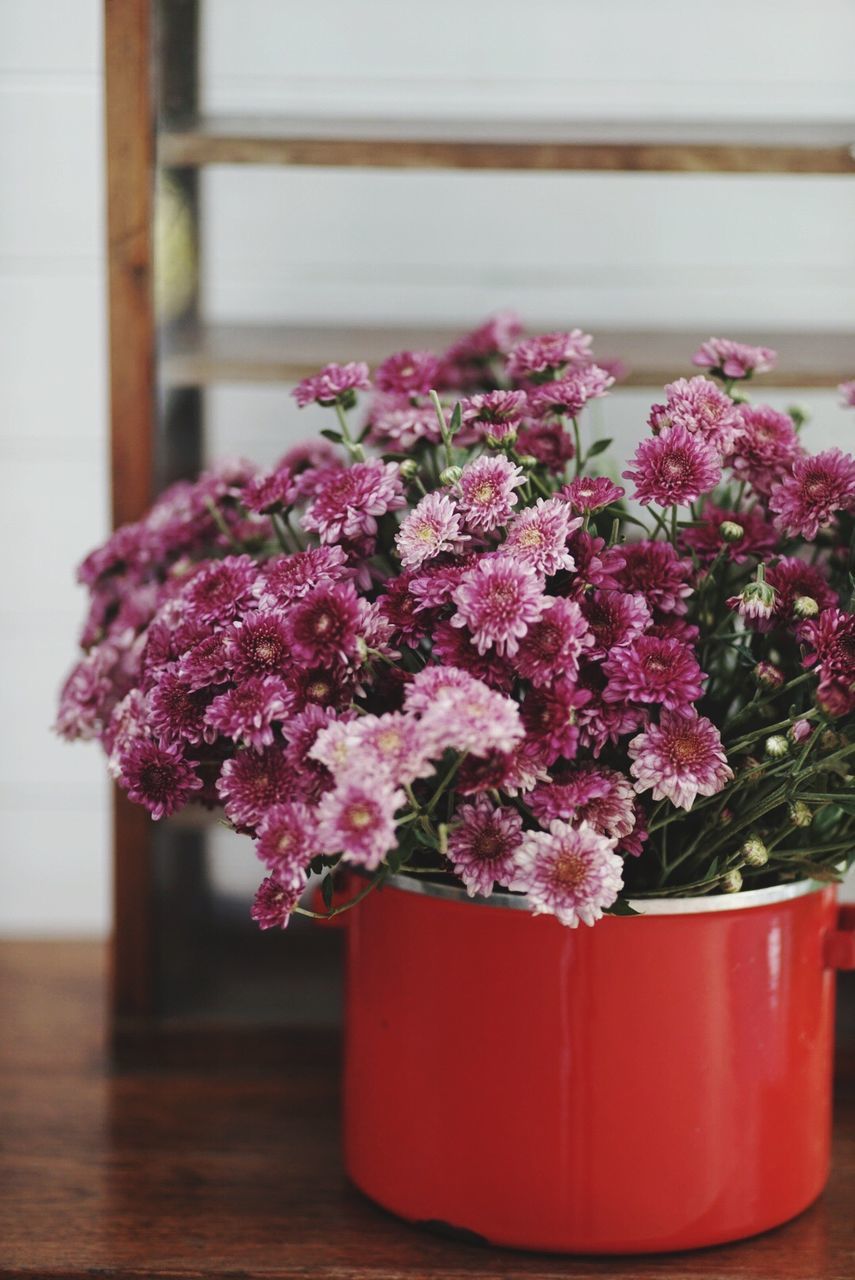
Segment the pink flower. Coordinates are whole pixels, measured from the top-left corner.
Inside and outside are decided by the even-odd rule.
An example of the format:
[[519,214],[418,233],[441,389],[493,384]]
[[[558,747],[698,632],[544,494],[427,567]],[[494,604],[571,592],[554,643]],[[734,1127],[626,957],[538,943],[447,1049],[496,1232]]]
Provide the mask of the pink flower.
[[524,483],[524,472],[502,456],[483,456],[464,466],[459,483],[459,506],[467,527],[474,532],[488,532],[508,522],[519,499],[515,489]]
[[118,698],[115,682],[120,655],[115,645],[108,641],[90,650],[75,666],[67,678],[60,694],[59,709],[54,728],[59,735],[69,740],[90,740],[101,735],[105,729]]
[[[766,519],[762,509],[759,505],[742,512],[724,509],[707,502],[702,512],[700,525],[680,530],[680,546],[691,550],[701,564],[707,566],[713,562],[722,551],[731,562],[742,565],[751,555],[765,560],[777,547],[778,536],[772,525]],[[721,533],[721,526],[726,523],[738,525],[743,531],[742,536],[735,540],[725,540]]]
[[288,801],[271,806],[258,826],[258,836],[255,846],[257,856],[267,866],[280,886],[301,890],[305,887],[309,863],[316,853],[316,822],[314,813],[308,806],[299,802]]
[[601,834],[617,839],[623,839],[630,835],[636,825],[635,791],[629,778],[613,769],[597,765],[577,765],[564,768],[555,780],[537,785],[527,799],[528,806],[544,828],[555,819],[567,820],[577,827],[583,820]]
[[687,608],[686,599],[692,592],[693,565],[690,560],[680,559],[670,542],[643,540],[636,543],[626,543],[621,549],[625,563],[616,576],[621,587],[629,593],[641,593],[651,610],[666,614],[685,615]]
[[524,340],[518,343],[507,360],[506,369],[508,377],[515,380],[545,381],[554,379],[568,365],[584,364],[591,362],[590,349],[592,338],[577,328],[568,333],[556,332]]
[[489,649],[483,654],[479,653],[467,628],[453,626],[451,621],[442,620],[432,624],[431,637],[433,657],[444,665],[462,669],[491,688],[507,693],[511,690],[515,677],[514,669],[506,658],[500,658],[494,649]]
[[631,645],[611,653],[602,666],[608,681],[603,695],[606,702],[627,702],[659,704],[671,710],[684,708],[701,696],[704,676],[690,647],[678,640],[641,636]]
[[526,692],[521,707],[522,721],[528,737],[539,746],[544,765],[551,765],[560,757],[574,759],[580,742],[580,714],[591,698],[591,693],[569,678],[559,678],[547,686],[533,688]]
[[189,684],[172,671],[165,671],[159,677],[149,695],[148,714],[149,727],[162,743],[179,745],[183,742],[199,745],[206,736],[210,742],[215,735],[206,731],[206,717],[204,696],[194,692]]
[[409,396],[397,394],[381,394],[373,402],[369,417],[370,429],[367,439],[374,447],[401,452],[410,450],[420,439],[436,443],[441,437],[435,410],[431,403],[414,402]]
[[258,567],[259,571],[252,590],[262,609],[277,609],[303,597],[319,585],[343,580],[349,573],[345,553],[339,545],[312,547],[291,555],[276,556],[266,561]]
[[778,515],[777,524],[788,536],[813,540],[821,527],[830,523],[837,512],[855,510],[855,458],[835,448],[799,460],[793,465],[792,474],[770,495],[769,508]]
[[595,645],[587,656],[594,658],[604,658],[615,648],[626,645],[644,633],[651,621],[651,612],[642,594],[596,589],[579,600],[582,611],[594,636]]
[[507,354],[522,332],[522,324],[519,317],[515,312],[509,310],[498,313],[453,343],[443,355],[443,364],[460,365],[483,364],[498,356]]
[[540,619],[531,626],[521,641],[513,662],[519,674],[537,686],[547,685],[559,676],[575,677],[578,671],[580,656],[594,645],[594,638],[578,604],[574,601],[559,597],[550,599]]
[[534,914],[552,914],[564,925],[575,928],[580,922],[591,925],[601,918],[604,910],[614,903],[622,886],[623,861],[614,851],[615,841],[597,832],[585,822],[576,827],[559,820],[551,822],[548,832],[527,832],[516,854],[517,875],[514,881],[514,888],[525,892]]
[[320,483],[314,496],[303,517],[303,525],[307,530],[319,533],[322,543],[333,543],[366,535],[373,536],[377,530],[377,518],[406,505],[397,464],[372,461],[341,468],[331,469]]
[[129,799],[144,806],[156,820],[177,812],[190,799],[193,791],[201,789],[203,783],[177,746],[159,745],[152,741],[141,737],[135,737],[129,740],[119,756],[119,780],[127,792]]
[[478,894],[489,896],[496,882],[506,886],[512,881],[515,871],[514,856],[522,841],[522,819],[515,811],[507,807],[495,807],[483,798],[474,803],[461,806],[455,816],[457,822],[448,840],[448,856],[456,873],[462,880],[471,898]]
[[559,475],[563,473],[566,462],[573,458],[575,451],[573,441],[569,432],[560,421],[532,420],[524,423],[518,430],[516,450],[520,456],[530,455],[554,474]]
[[840,383],[838,389],[843,399],[843,403],[844,407],[851,407],[855,408],[855,380]]
[[297,496],[297,489],[292,471],[287,467],[280,467],[275,470],[253,477],[244,487],[241,497],[244,506],[250,511],[257,513],[267,513],[293,504]]
[[347,722],[335,721],[320,732],[311,751],[312,758],[321,761],[334,775],[343,770],[361,769],[373,777],[385,775],[397,785],[408,785],[417,779],[429,776],[435,771],[428,755],[432,742],[415,717],[397,711],[379,716],[365,715]]
[[445,552],[457,554],[468,537],[461,530],[459,517],[455,503],[449,496],[435,491],[424,497],[403,521],[395,539],[396,544],[402,564],[407,567],[418,567],[425,561]]
[[326,366],[318,373],[303,380],[293,389],[292,394],[301,408],[313,403],[329,406],[337,402],[348,408],[354,403],[356,391],[370,389],[368,366],[362,362],[351,362],[344,365],[330,364]]
[[799,638],[807,647],[809,651],[804,661],[806,667],[815,665],[824,680],[838,678],[850,684],[855,681],[855,614],[845,612],[838,608],[826,608],[817,617],[804,623],[799,631]]
[[742,421],[738,406],[712,382],[701,375],[688,380],[683,378],[665,386],[667,404],[653,406],[648,421],[653,431],[657,433],[681,425],[691,434],[697,434],[722,457],[731,452],[742,428]]
[[580,530],[571,535],[569,546],[576,563],[576,578],[571,586],[573,594],[585,593],[590,586],[605,590],[616,590],[618,586],[617,576],[625,563],[624,548],[617,546],[607,548],[605,540],[586,531]]
[[727,607],[738,612],[746,622],[760,630],[768,629],[766,625],[772,617],[775,608],[776,596],[774,589],[766,581],[752,580],[746,584],[738,595],[726,598]]
[[318,841],[320,850],[329,854],[341,853],[345,860],[373,870],[396,845],[395,812],[406,804],[406,797],[390,780],[382,776],[373,778],[364,783],[346,774],[334,788],[323,796],[318,807]]
[[575,563],[566,546],[570,534],[583,523],[580,517],[574,517],[568,504],[557,498],[541,499],[532,507],[527,507],[514,517],[508,526],[506,539],[501,548],[501,552],[529,565],[538,573],[548,577],[562,570],[574,570]]
[[498,390],[487,393],[476,394],[460,401],[463,426],[476,429],[479,437],[503,440],[508,436],[513,436],[526,410],[527,398],[525,391],[515,390]]
[[789,416],[765,405],[746,405],[741,405],[742,431],[736,441],[730,464],[737,479],[747,481],[759,496],[768,497],[776,486],[790,475],[794,464],[804,455],[793,421]]
[[227,636],[227,657],[237,677],[243,678],[254,675],[281,674],[292,664],[291,641],[285,615],[277,611],[259,611],[246,614],[240,622],[233,624]]
[[819,566],[810,564],[796,557],[781,557],[766,570],[766,581],[775,591],[774,617],[782,622],[792,622],[794,618],[793,608],[797,597],[807,597],[814,599],[821,610],[826,610],[837,605],[839,598],[824,576]]
[[708,796],[719,793],[734,775],[728,765],[719,733],[713,724],[694,710],[674,711],[663,709],[658,725],[649,724],[645,732],[630,740],[627,750],[632,760],[631,772],[636,779],[635,788],[640,793],[650,789],[655,800],[668,799],[676,806],[687,810],[691,808],[697,795]]
[[767,372],[774,368],[778,354],[770,348],[752,346],[727,339],[711,338],[704,342],[692,358],[692,363],[699,367],[708,368],[717,375],[729,380],[748,378],[753,374]]
[[201,623],[223,623],[235,618],[252,603],[252,590],[258,574],[258,567],[251,557],[243,555],[209,561],[196,573],[185,587],[182,594],[187,607]]
[[259,752],[251,749],[243,750],[224,762],[216,787],[228,817],[238,827],[256,827],[271,807],[292,793],[293,780],[282,747],[270,746]]
[[224,684],[232,675],[232,668],[228,645],[229,637],[225,631],[216,631],[195,643],[181,659],[178,665],[178,675],[195,691],[211,685]]
[[323,583],[293,606],[288,616],[288,631],[294,655],[299,661],[312,664],[337,659],[344,661],[355,653],[361,624],[361,603],[352,582]]
[[616,485],[606,477],[579,476],[561,489],[561,494],[575,511],[585,514],[596,512],[618,501],[625,496],[625,489]]
[[531,394],[532,410],[539,415],[558,414],[574,418],[578,416],[589,400],[605,396],[615,379],[603,369],[592,363],[570,371],[557,380],[537,387]]
[[292,696],[285,682],[276,675],[250,677],[215,698],[204,714],[205,723],[223,735],[237,742],[242,742],[258,751],[274,742],[273,724],[284,720],[290,711]]
[[250,911],[251,917],[263,931],[272,927],[286,928],[291,916],[299,901],[301,889],[292,887],[286,888],[273,877],[267,877],[262,882],[257,891]]
[[405,696],[405,710],[422,714],[420,724],[430,755],[438,759],[448,749],[483,756],[492,751],[509,752],[518,744],[524,732],[517,703],[462,670],[445,667],[427,667],[415,677]]
[[381,392],[421,395],[426,394],[438,384],[439,360],[429,351],[403,351],[390,356],[375,371],[375,384]]
[[722,477],[719,454],[700,437],[689,432],[683,426],[674,426],[658,435],[644,440],[638,445],[633,461],[634,468],[623,472],[623,477],[634,481],[636,487],[635,498],[643,504],[655,502],[662,506],[687,505],[716,486]]
[[457,610],[451,625],[467,627],[480,654],[494,645],[500,655],[513,656],[531,624],[538,620],[546,607],[542,579],[528,564],[503,556],[484,557],[466,572],[451,596]]

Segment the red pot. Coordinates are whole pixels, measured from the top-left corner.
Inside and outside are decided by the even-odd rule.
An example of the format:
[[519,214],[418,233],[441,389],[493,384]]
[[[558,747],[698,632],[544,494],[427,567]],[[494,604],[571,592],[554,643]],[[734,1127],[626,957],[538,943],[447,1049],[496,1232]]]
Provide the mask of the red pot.
[[344,1138],[346,1165],[353,1182],[380,1205],[413,1222],[456,1228],[493,1244],[550,1251],[613,1253],[676,1250],[722,1242],[761,1232],[798,1214],[820,1194],[828,1172],[835,965],[853,965],[853,919],[839,920],[834,888],[805,883],[729,896],[637,903],[641,917],[607,917],[592,928],[567,929],[551,918],[530,916],[520,898],[471,902],[460,892],[401,877],[368,896],[349,918]]

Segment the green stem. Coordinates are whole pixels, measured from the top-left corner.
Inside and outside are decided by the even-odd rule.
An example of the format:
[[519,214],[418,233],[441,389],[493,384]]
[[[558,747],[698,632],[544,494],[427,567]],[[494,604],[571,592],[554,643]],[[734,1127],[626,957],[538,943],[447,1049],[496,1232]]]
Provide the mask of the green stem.
[[361,444],[353,440],[350,432],[346,414],[341,404],[337,400],[335,404],[335,409],[339,422],[344,443],[353,460],[359,462],[364,461],[365,455]]

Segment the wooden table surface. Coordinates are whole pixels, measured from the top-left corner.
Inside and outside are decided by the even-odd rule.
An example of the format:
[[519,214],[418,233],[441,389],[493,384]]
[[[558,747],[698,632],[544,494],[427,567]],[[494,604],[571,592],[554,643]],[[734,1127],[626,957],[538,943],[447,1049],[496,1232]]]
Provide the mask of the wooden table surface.
[[834,1176],[823,1198],[797,1221],[746,1243],[687,1254],[631,1259],[574,1259],[520,1254],[447,1241],[396,1221],[350,1189],[342,1173],[338,1141],[336,1064],[276,1073],[247,1070],[110,1073],[104,1049],[104,949],[91,943],[6,943],[0,944],[0,1276],[72,1280],[83,1277],[329,1278],[333,1280],[463,1280],[525,1277],[704,1278],[708,1280],[852,1280],[855,1275],[855,1094],[845,1089],[837,1104]]

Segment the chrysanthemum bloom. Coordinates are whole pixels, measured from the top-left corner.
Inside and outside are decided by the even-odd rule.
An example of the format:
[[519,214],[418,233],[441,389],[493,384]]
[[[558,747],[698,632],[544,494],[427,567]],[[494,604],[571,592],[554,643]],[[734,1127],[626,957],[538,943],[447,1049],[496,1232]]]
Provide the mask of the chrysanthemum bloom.
[[625,490],[606,477],[583,476],[574,479],[561,490],[561,494],[574,510],[584,515],[598,511],[618,501],[625,496]]
[[205,723],[224,736],[259,750],[272,744],[274,738],[273,725],[286,719],[292,705],[292,695],[284,680],[274,675],[250,677],[216,697],[204,713]]
[[644,540],[625,544],[621,548],[625,563],[616,576],[621,587],[629,593],[641,593],[651,610],[661,613],[683,615],[687,610],[686,598],[692,594],[691,580],[694,573],[692,562],[678,556],[670,542],[652,540]]
[[591,693],[569,678],[559,678],[547,686],[535,687],[526,692],[520,710],[523,724],[527,734],[540,747],[544,763],[549,767],[559,758],[573,759],[577,752],[580,739],[580,712],[591,699]]
[[226,622],[236,617],[251,604],[253,587],[259,572],[258,567],[251,557],[242,555],[209,562],[184,586],[182,594],[185,603],[199,621],[206,624]]
[[578,671],[580,657],[594,645],[594,638],[578,603],[561,597],[548,599],[548,606],[538,621],[532,624],[521,641],[514,659],[514,665],[519,674],[537,686],[547,685],[557,677],[575,677]]
[[430,739],[415,716],[397,712],[378,715],[365,715],[347,722],[338,721],[321,731],[310,753],[313,758],[322,762],[333,773],[357,767],[371,777],[386,776],[397,785],[407,785],[419,778],[429,777],[435,770],[429,758]]
[[639,857],[643,853],[644,845],[649,838],[648,823],[648,816],[640,800],[636,797],[634,804],[635,823],[631,832],[626,836],[620,839],[616,847],[616,852],[623,856]]
[[585,594],[590,586],[604,590],[617,590],[619,585],[617,576],[625,563],[624,549],[620,546],[608,547],[604,539],[583,530],[578,530],[570,536],[569,547],[575,561],[576,576],[569,589],[575,594]]
[[443,363],[454,365],[482,364],[498,356],[506,355],[523,332],[523,325],[517,313],[509,309],[497,313],[482,324],[451,344],[443,356]]
[[461,806],[455,816],[456,824],[448,840],[448,856],[456,873],[463,882],[470,897],[480,894],[486,896],[491,895],[495,883],[507,886],[515,874],[514,855],[522,840],[522,819],[516,811],[505,806],[495,807],[483,798],[474,803]]
[[288,467],[280,467],[272,471],[262,473],[250,480],[241,493],[241,501],[248,510],[260,514],[267,513],[293,504],[297,497],[297,489],[293,473]]
[[527,397],[525,392],[520,390],[499,390],[486,393],[480,393],[464,399],[460,402],[463,427],[473,428],[477,434],[477,438],[503,439],[514,434],[527,408]]
[[845,679],[839,676],[828,676],[821,680],[817,690],[816,699],[819,706],[828,717],[835,718],[850,715],[855,711],[855,679]]
[[303,517],[303,528],[319,534],[322,543],[339,542],[343,539],[356,539],[363,535],[373,536],[377,530],[377,518],[406,505],[397,463],[373,461],[331,470],[320,484]]
[[350,362],[344,365],[329,364],[318,373],[303,380],[293,389],[292,394],[300,407],[304,407],[312,403],[328,406],[340,403],[345,407],[350,407],[355,399],[355,392],[359,390],[368,390],[370,386],[368,366],[362,362]]
[[[422,680],[416,689],[408,690],[407,710],[418,707],[421,711],[420,727],[426,752],[436,759],[447,749],[483,756],[492,751],[510,752],[522,738],[524,733],[518,703],[463,671],[457,671],[451,679],[446,675],[435,680]],[[429,690],[433,692],[433,698],[425,705]],[[449,668],[434,668],[447,674]],[[427,675],[427,668],[416,680]]]
[[[608,746],[615,746],[630,733],[635,733],[649,722],[650,713],[647,707],[640,704],[604,701],[604,683],[600,668],[593,663],[585,663],[580,670],[580,686],[588,699],[578,712],[579,747],[590,751],[596,761]],[[598,679],[593,679],[593,671],[598,671]]]
[[855,408],[855,380],[840,383],[838,389],[843,399],[843,403],[844,407],[851,407]]
[[421,638],[425,633],[427,615],[423,612],[419,614],[417,597],[411,593],[410,588],[414,575],[411,571],[404,570],[398,577],[388,579],[383,586],[383,594],[377,599],[377,607],[390,624],[393,636],[398,639],[405,639],[408,643]]
[[669,799],[675,806],[689,810],[698,795],[709,796],[720,792],[732,777],[718,731],[711,721],[698,715],[695,710],[671,711],[663,708],[658,725],[649,724],[645,732],[630,740],[627,750],[632,761],[631,772],[636,779],[636,790],[640,793],[651,789],[654,800]]
[[777,524],[788,536],[805,538],[810,541],[815,538],[820,527],[828,524],[838,512],[855,510],[855,458],[835,448],[798,460],[793,466],[791,476],[772,492],[769,501],[770,509],[778,515]]
[[555,475],[562,475],[566,463],[574,457],[575,450],[573,440],[569,430],[558,420],[527,420],[518,428],[516,450],[520,456],[530,455]]
[[259,752],[251,749],[243,750],[224,762],[216,787],[228,817],[237,827],[255,827],[273,805],[294,794],[292,773],[287,764],[284,751],[280,746],[274,745]]
[[627,645],[645,632],[651,621],[651,611],[642,594],[596,589],[580,599],[580,606],[594,637],[595,645],[587,656],[594,658],[602,658],[609,654],[614,648]]
[[658,435],[641,441],[632,460],[634,468],[623,472],[623,477],[634,481],[636,487],[635,498],[645,505],[654,502],[662,506],[688,505],[702,494],[713,490],[722,478],[719,454],[699,436],[691,434],[683,426],[674,426]]
[[452,594],[468,571],[478,562],[478,557],[473,555],[459,557],[444,562],[426,563],[410,580],[410,591],[417,603],[417,610],[422,611],[444,609],[452,603]]
[[457,553],[468,538],[461,530],[459,514],[452,498],[440,492],[432,492],[425,496],[403,521],[395,539],[396,546],[402,563],[405,567],[416,567],[444,552]]
[[[766,518],[761,507],[757,505],[747,510],[739,512],[718,507],[709,502],[703,508],[700,524],[680,530],[680,549],[690,549],[702,565],[709,566],[723,551],[730,562],[742,564],[752,555],[764,560],[773,552],[778,543],[778,534]],[[722,525],[736,526],[742,531],[741,536],[726,538],[722,532]],[[670,544],[656,543],[663,546]]]
[[582,525],[581,517],[574,517],[570,506],[559,498],[541,499],[534,506],[525,508],[508,523],[506,540],[501,547],[501,552],[529,565],[538,573],[548,577],[562,570],[573,570],[576,564],[567,547],[567,541],[571,533]]
[[295,713],[300,713],[313,705],[323,708],[343,708],[349,705],[354,693],[356,681],[354,668],[337,660],[326,659],[318,664],[293,666],[286,673],[286,679],[293,696]]
[[767,372],[774,368],[777,358],[777,352],[769,348],[753,346],[727,339],[713,337],[704,342],[692,358],[692,363],[699,367],[708,368],[714,373],[728,380],[748,378],[753,374]]
[[748,582],[739,594],[728,598],[726,602],[729,608],[739,613],[746,622],[762,630],[772,617],[775,609],[776,595],[774,588],[765,581]]
[[380,392],[421,395],[426,394],[437,385],[439,361],[433,353],[426,351],[403,351],[394,354],[381,363],[375,373],[375,384]]
[[345,552],[338,544],[329,546],[313,547],[295,554],[275,556],[261,564],[252,591],[262,609],[278,609],[302,598],[322,583],[338,582],[349,576]]
[[755,493],[767,498],[775,487],[791,474],[793,466],[804,454],[793,420],[789,416],[766,405],[745,405],[740,406],[742,430],[735,444],[733,454],[729,461],[736,479],[748,481]]
[[149,695],[148,704],[148,724],[153,733],[161,742],[178,745],[183,742],[199,745],[205,737],[211,742],[215,735],[206,729],[205,694],[201,695],[193,691],[188,682],[182,679],[173,671],[167,671],[160,675]]
[[399,394],[379,394],[371,405],[368,422],[370,426],[366,441],[378,448],[398,452],[409,451],[420,439],[436,443],[440,438],[440,430],[433,404]]
[[242,678],[254,675],[281,674],[292,664],[291,643],[286,617],[281,611],[258,611],[244,615],[240,622],[233,624],[227,634],[227,656],[237,677]]
[[286,928],[295,908],[298,904],[302,889],[282,886],[274,877],[267,877],[261,883],[256,893],[250,912],[252,920],[263,930],[275,927]]
[[774,618],[783,623],[793,623],[797,621],[794,612],[795,600],[807,596],[816,601],[820,611],[835,607],[839,601],[838,595],[830,585],[819,564],[811,564],[797,557],[781,557],[766,570],[766,581],[775,591]]
[[355,653],[361,628],[362,602],[351,582],[323,583],[293,606],[288,615],[288,631],[294,655],[302,662],[313,664],[332,659],[346,660]]
[[561,769],[554,781],[536,786],[527,799],[527,804],[543,827],[556,819],[569,820],[575,827],[584,821],[602,834],[616,839],[628,837],[633,830],[636,820],[634,787],[630,779],[616,770],[598,765],[578,765]]
[[823,678],[838,677],[846,681],[855,681],[855,614],[845,612],[838,608],[827,608],[815,619],[803,623],[798,632],[800,640],[807,646],[809,651],[804,662],[805,667],[816,665]]
[[459,482],[459,506],[467,527],[474,532],[488,532],[508,522],[519,499],[515,490],[524,483],[524,474],[521,468],[511,463],[504,456],[482,456],[464,467]]
[[56,733],[69,740],[90,740],[97,737],[104,731],[117,700],[117,690],[115,686],[115,675],[120,655],[115,645],[106,642],[93,649],[77,663],[67,678],[60,694],[58,715],[54,725]]
[[180,748],[176,746],[159,745],[150,740],[138,737],[130,740],[120,755],[118,763],[121,783],[131,800],[144,806],[156,820],[171,815],[184,805],[195,791],[201,789],[203,784],[191,765],[184,757]]
[[515,680],[515,672],[509,660],[501,657],[492,648],[480,654],[474,643],[471,634],[466,627],[454,627],[449,620],[440,620],[431,625],[431,643],[433,657],[444,665],[462,669],[490,687],[505,693],[510,692]]
[[229,650],[227,632],[217,631],[200,640],[184,654],[178,665],[178,675],[195,691],[210,685],[224,684],[233,672]]
[[614,378],[598,365],[589,364],[565,373],[557,380],[539,386],[531,392],[530,400],[534,413],[543,415],[556,414],[576,418],[590,400],[603,397],[614,383]]
[[678,640],[641,636],[632,644],[610,654],[603,663],[603,671],[607,678],[607,684],[603,694],[605,701],[658,704],[672,710],[683,708],[692,703],[701,696],[704,678],[692,649]]
[[272,873],[279,885],[300,890],[305,887],[308,865],[317,852],[316,841],[316,819],[313,810],[301,802],[287,801],[271,807],[260,822],[255,847],[256,854]]
[[421,715],[431,710],[436,703],[443,700],[453,701],[470,690],[473,678],[467,671],[447,665],[436,665],[430,664],[415,675],[405,691],[404,704],[406,711]]
[[697,376],[691,379],[680,379],[665,386],[666,404],[653,406],[648,421],[655,434],[676,426],[682,426],[691,434],[697,434],[722,457],[730,454],[742,429],[742,420],[738,406],[712,382],[703,376]]
[[386,778],[376,776],[363,783],[355,776],[346,773],[333,790],[322,797],[318,810],[318,841],[320,850],[330,854],[341,853],[345,860],[374,870],[396,843],[395,812],[406,804],[405,794]]
[[482,558],[464,575],[451,597],[458,612],[451,619],[453,626],[467,626],[480,653],[495,645],[498,654],[513,657],[530,625],[539,619],[547,605],[543,590],[543,579],[527,564],[503,555]]
[[578,828],[557,819],[551,823],[548,832],[527,832],[516,854],[517,873],[513,887],[526,893],[534,914],[553,914],[564,926],[575,927],[580,923],[591,925],[601,918],[605,909],[614,903],[623,884],[623,862],[614,852],[615,841],[597,832],[584,821]]
[[506,363],[507,376],[514,380],[526,380],[534,382],[553,380],[569,365],[587,364],[591,361],[590,348],[593,338],[577,328],[568,333],[556,332],[523,340],[516,345]]

